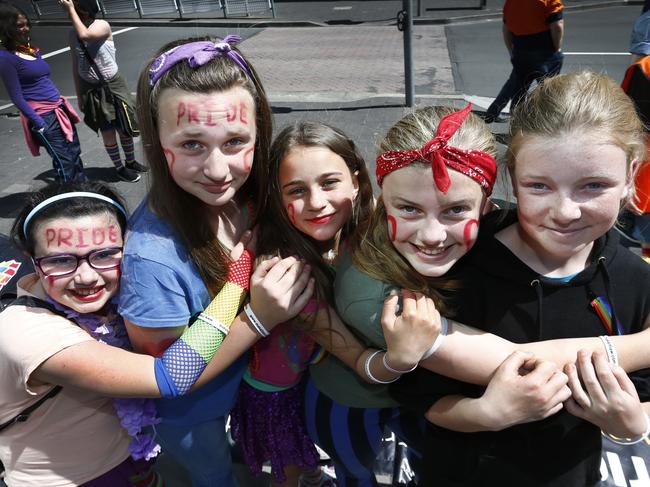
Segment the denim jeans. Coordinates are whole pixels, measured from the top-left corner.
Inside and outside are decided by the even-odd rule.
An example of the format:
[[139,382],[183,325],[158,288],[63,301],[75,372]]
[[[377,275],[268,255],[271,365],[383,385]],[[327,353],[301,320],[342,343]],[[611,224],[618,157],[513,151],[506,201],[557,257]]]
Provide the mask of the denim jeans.
[[192,480],[193,487],[239,487],[232,472],[232,464],[229,441],[225,429],[225,420],[223,417],[209,421],[192,425],[175,425],[160,423],[155,426],[156,439],[161,445],[164,451],[169,454],[187,470]]
[[44,131],[36,134],[40,144],[44,147],[52,158],[52,162],[56,175],[57,181],[62,182],[74,181],[81,182],[87,180],[80,155],[81,151],[77,132],[74,124],[72,125],[73,135],[73,141],[67,141],[54,111],[40,115],[45,122]]
[[499,115],[508,102],[511,101],[511,112],[523,99],[526,95],[531,85],[534,81],[541,82],[544,78],[558,74],[562,67],[564,55],[560,52],[556,52],[549,55],[547,51],[525,51],[517,52],[515,49],[511,60],[513,67],[509,77],[501,89],[494,101],[487,110],[488,116],[495,118]]

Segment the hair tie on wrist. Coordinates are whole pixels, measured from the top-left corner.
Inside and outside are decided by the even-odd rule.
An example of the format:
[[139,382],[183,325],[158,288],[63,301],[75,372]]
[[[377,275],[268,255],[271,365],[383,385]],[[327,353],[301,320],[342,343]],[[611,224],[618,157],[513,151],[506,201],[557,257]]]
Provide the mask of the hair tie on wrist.
[[645,440],[650,434],[650,417],[645,413],[646,421],[646,428],[645,432],[636,438],[619,438],[604,431],[602,433],[612,441],[620,445],[633,445],[641,442]]
[[438,335],[431,346],[424,354],[420,360],[421,361],[426,359],[433,355],[441,345],[448,332],[448,322],[447,317],[441,316],[441,324],[440,331]]
[[370,364],[373,358],[379,353],[386,350],[380,350],[375,351],[366,358],[365,365],[365,372],[367,377],[373,382],[377,384],[389,384],[396,381],[399,377],[399,376],[393,379],[389,380],[383,380],[375,378],[372,374],[370,368]]
[[403,374],[411,372],[417,368],[418,364],[419,363],[417,363],[407,370],[401,370],[395,369],[389,365],[387,359],[386,360],[387,354],[387,350],[382,357],[382,363],[385,368],[389,371],[396,374]]
[[264,326],[261,322],[257,317],[250,306],[250,304],[244,305],[244,311],[251,323],[253,327],[258,334],[263,337],[267,337],[271,334]]

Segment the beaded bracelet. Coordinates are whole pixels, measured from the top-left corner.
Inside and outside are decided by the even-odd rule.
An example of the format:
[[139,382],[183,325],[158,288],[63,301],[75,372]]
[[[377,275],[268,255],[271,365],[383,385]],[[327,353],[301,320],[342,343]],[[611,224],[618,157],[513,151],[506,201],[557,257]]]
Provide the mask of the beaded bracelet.
[[373,358],[378,354],[385,351],[380,349],[375,351],[366,358],[365,365],[365,372],[367,377],[373,382],[379,384],[389,384],[399,379],[399,376],[393,379],[385,381],[380,379],[375,378],[372,374],[370,368],[370,363]]
[[605,335],[601,335],[603,336],[598,336],[603,343],[609,362],[614,365],[618,365],[619,363],[618,359],[618,355],[614,345],[609,336]]
[[244,311],[251,323],[256,332],[263,337],[269,337],[270,333],[264,326],[261,322],[257,317],[250,306],[250,304],[244,305]]
[[441,345],[448,332],[448,322],[447,317],[441,316],[441,324],[440,331],[438,335],[429,349],[423,355],[420,360],[424,360],[430,357]]
[[395,374],[403,374],[411,372],[417,368],[418,364],[417,362],[412,368],[411,368],[407,370],[399,370],[395,369],[389,365],[387,359],[386,360],[387,355],[386,351],[382,357],[382,362],[385,368],[389,371]]
[[603,434],[615,443],[622,445],[633,445],[641,442],[645,440],[650,434],[650,418],[646,413],[646,424],[647,424],[645,432],[636,438],[619,438],[615,436],[603,431]]

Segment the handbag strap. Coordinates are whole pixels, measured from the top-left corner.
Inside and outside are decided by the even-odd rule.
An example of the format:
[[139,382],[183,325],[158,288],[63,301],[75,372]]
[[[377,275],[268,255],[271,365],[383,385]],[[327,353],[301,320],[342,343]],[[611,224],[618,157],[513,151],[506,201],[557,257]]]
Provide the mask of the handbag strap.
[[106,85],[107,82],[94,60],[87,49],[87,47],[83,41],[77,36],[77,40],[82,49],[84,53],[86,58],[95,72],[99,80],[102,85]]
[[[17,415],[8,421],[0,424],[0,432],[18,422],[25,422],[35,410],[36,410],[47,400],[56,396],[61,391],[62,387],[61,385],[57,385],[37,401],[23,410]],[[63,316],[53,305],[42,299],[31,296],[24,295],[17,298],[6,306],[21,305],[33,308],[43,308],[47,309],[51,312]]]

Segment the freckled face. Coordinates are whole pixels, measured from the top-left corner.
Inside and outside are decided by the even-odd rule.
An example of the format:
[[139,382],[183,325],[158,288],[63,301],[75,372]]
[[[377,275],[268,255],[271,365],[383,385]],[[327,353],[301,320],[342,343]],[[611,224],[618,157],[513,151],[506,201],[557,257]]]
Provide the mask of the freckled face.
[[282,193],[282,200],[290,220],[297,229],[318,241],[325,242],[333,239],[349,220],[352,213],[352,206],[358,192],[358,184],[356,175],[351,174],[345,162],[339,155],[324,147],[315,146],[307,147],[298,146],[291,149],[283,159],[280,166],[279,181]]
[[439,191],[435,185],[430,167],[410,165],[385,176],[382,188],[382,197],[388,216],[388,231],[395,248],[419,274],[429,277],[443,276],[475,243],[478,233],[478,222],[485,199],[480,186],[470,178],[453,170],[448,171],[451,182],[451,186],[446,194]]
[[247,180],[252,166],[256,136],[254,100],[246,90],[238,86],[226,91],[204,94],[187,92],[176,89],[165,89],[159,99],[158,132],[172,178],[183,189],[208,205],[218,207],[228,203]]
[[[123,242],[120,225],[114,217],[106,212],[94,215],[73,218],[58,218],[40,222],[34,229],[36,236],[34,258],[64,254],[85,255],[93,250],[111,247],[123,247]],[[98,270],[91,267],[86,260],[82,260],[74,273],[58,277],[46,276],[36,266],[36,271],[47,294],[56,301],[81,313],[92,313],[100,311],[119,289],[120,267],[104,270]]]
[[513,180],[518,206],[519,224],[518,243],[524,251],[524,257],[557,266],[565,265],[569,259],[579,259],[584,263],[591,252],[593,241],[608,231],[616,221],[622,200],[628,191],[626,154],[621,148],[598,139],[578,134],[570,134],[559,139],[540,138],[523,144],[517,154]]

